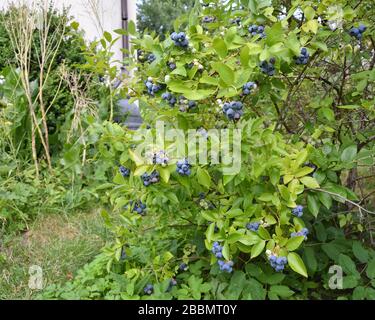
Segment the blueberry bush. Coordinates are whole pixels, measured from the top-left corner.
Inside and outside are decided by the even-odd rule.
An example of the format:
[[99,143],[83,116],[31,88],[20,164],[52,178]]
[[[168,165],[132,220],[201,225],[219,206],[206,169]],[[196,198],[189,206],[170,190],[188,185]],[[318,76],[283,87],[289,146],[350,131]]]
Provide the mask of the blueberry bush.
[[[111,122],[106,122],[97,145],[101,159],[113,164],[114,181],[100,186],[101,199],[110,209],[101,212],[106,224],[116,238],[93,263],[87,266],[72,283],[46,291],[49,298],[162,299],[375,299],[375,251],[371,249],[374,207],[371,196],[374,191],[360,183],[373,170],[375,150],[374,67],[375,61],[374,28],[371,1],[361,1],[358,5],[345,1],[291,1],[251,0],[205,1],[197,3],[186,21],[175,21],[173,32],[163,40],[147,34],[140,36],[131,28],[133,46],[127,66],[135,73],[124,90],[130,101],[138,101],[144,121],[141,135],[158,138],[157,121],[164,121],[164,129],[196,130],[198,136],[210,146],[215,143],[208,133],[210,129],[240,129],[241,161],[235,174],[228,174],[227,165],[211,163],[201,164],[189,158],[174,158],[172,154],[179,146],[169,140],[163,150],[155,143],[149,163],[145,164],[137,150],[139,132],[131,131]],[[329,286],[330,268],[337,264],[343,269],[343,288],[335,291]]]

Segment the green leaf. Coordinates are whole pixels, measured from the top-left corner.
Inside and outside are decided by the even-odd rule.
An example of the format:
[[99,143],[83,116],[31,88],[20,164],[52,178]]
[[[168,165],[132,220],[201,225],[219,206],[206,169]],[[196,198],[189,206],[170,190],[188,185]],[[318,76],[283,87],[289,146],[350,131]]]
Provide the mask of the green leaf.
[[134,161],[137,166],[139,166],[143,164],[144,162],[143,158],[134,152],[130,149],[128,151],[131,159]]
[[335,120],[335,115],[333,110],[327,107],[324,107],[320,109],[320,111],[328,121],[332,121],[331,122]]
[[212,65],[213,69],[219,73],[221,79],[229,86],[233,85],[235,80],[235,74],[233,70],[228,66],[226,64],[219,62],[215,62],[217,63],[212,63]]
[[281,22],[277,22],[270,28],[266,28],[266,33],[267,35],[266,40],[266,44],[271,47],[275,44],[279,42],[282,42],[284,37],[284,33],[283,31]]
[[251,250],[251,259],[255,258],[256,257],[260,254],[261,254],[265,246],[266,242],[264,239],[253,246]]
[[285,201],[289,201],[290,197],[290,193],[287,187],[283,185],[278,185],[278,188],[282,197]]
[[223,246],[222,252],[223,256],[227,261],[230,260],[230,255],[229,246],[227,242],[225,242]]
[[311,20],[313,19],[315,15],[315,11],[312,7],[308,6],[304,8],[304,14],[307,20]]
[[319,183],[317,182],[315,178],[309,177],[306,176],[299,179],[306,187],[310,188],[315,189],[320,187]]
[[375,259],[373,259],[368,263],[367,267],[366,272],[367,277],[371,279],[375,279]]
[[260,226],[258,230],[258,235],[262,238],[266,240],[272,239],[271,238],[271,236],[267,230],[262,226]]
[[113,38],[112,37],[111,33],[110,33],[106,31],[105,31],[103,35],[107,42],[111,43]]
[[208,189],[210,188],[211,182],[211,178],[207,170],[200,168],[198,168],[197,171],[197,179],[199,184],[200,184]]
[[288,251],[293,251],[299,248],[299,247],[304,240],[306,238],[303,236],[296,236],[298,237],[293,237],[288,240],[286,244],[286,249],[287,247]]
[[341,160],[344,162],[350,162],[354,160],[357,154],[357,147],[356,145],[352,145],[344,149],[341,155]]
[[317,217],[318,213],[319,213],[320,205],[315,196],[310,194],[307,197],[307,203],[309,211],[311,212],[314,217]]
[[291,268],[294,271],[298,273],[307,278],[308,277],[307,273],[306,268],[303,261],[300,256],[296,253],[292,252],[293,253],[289,253],[287,258],[288,260],[288,264]]
[[314,169],[310,167],[305,167],[298,169],[294,174],[294,175],[296,178],[300,178],[305,176],[312,172]]
[[343,279],[343,289],[351,289],[355,288],[358,284],[358,277],[356,277],[352,275],[348,276],[344,276]]
[[360,241],[354,241],[352,247],[353,253],[356,258],[361,262],[363,263],[367,263],[369,259],[369,254],[368,250],[365,249]]
[[192,90],[183,92],[184,95],[186,99],[198,101],[198,100],[202,100],[205,99],[210,96],[216,91],[212,90],[205,90],[201,89],[199,90]]
[[312,273],[316,272],[318,265],[317,258],[316,260],[314,249],[311,247],[308,247],[304,248],[304,261],[306,261],[307,267]]
[[128,26],[128,30],[129,34],[134,35],[136,35],[136,26],[134,22],[133,21],[129,21]]
[[318,195],[318,197],[321,203],[328,209],[330,209],[332,205],[332,197],[328,194],[324,192],[319,192]]
[[362,286],[358,286],[360,287],[356,287],[353,292],[353,300],[361,300],[365,299],[367,294],[366,293],[366,288]]
[[219,57],[223,59],[227,56],[228,50],[227,46],[224,40],[220,38],[215,38],[213,42],[213,47],[219,56]]
[[276,295],[282,298],[286,298],[290,297],[295,293],[289,287],[282,285],[274,285],[270,287],[270,291],[271,293]]
[[347,274],[352,275],[356,277],[360,277],[360,275],[356,268],[356,266],[352,259],[348,256],[343,254],[340,254],[338,260],[340,265],[343,269],[343,271]]
[[163,180],[164,182],[168,183],[170,178],[170,172],[168,168],[161,168],[157,171],[159,171],[160,176]]

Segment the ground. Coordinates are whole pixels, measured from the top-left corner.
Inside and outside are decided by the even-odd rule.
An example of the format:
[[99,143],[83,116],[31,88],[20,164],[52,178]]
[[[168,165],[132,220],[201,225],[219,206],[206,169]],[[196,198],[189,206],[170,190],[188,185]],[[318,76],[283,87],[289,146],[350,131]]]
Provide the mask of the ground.
[[42,267],[43,271],[44,286],[54,283],[60,283],[72,279],[75,272],[85,264],[91,261],[100,251],[110,237],[105,229],[99,212],[95,211],[88,213],[42,215],[30,226],[28,231],[18,236],[7,239],[0,244],[0,299],[32,299],[38,293],[28,288],[29,274],[29,266],[36,265]]

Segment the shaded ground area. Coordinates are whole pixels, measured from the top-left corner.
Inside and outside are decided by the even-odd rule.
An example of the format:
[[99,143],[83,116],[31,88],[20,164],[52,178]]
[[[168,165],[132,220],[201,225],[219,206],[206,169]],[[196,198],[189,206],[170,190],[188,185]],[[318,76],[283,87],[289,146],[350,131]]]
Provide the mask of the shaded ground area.
[[34,222],[29,231],[21,235],[1,243],[0,252],[0,299],[32,299],[36,292],[28,288],[29,274],[29,267],[35,264],[43,268],[44,287],[50,284],[63,282],[72,279],[74,273],[85,264],[91,261],[99,252],[109,238],[107,234],[99,212],[77,213],[69,215],[47,215],[41,216]]

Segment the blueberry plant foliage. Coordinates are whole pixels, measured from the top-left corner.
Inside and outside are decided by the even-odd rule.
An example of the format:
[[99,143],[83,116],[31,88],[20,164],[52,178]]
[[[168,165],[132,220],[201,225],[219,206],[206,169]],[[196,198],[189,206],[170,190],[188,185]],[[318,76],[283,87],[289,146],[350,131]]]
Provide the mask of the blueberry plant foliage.
[[[139,297],[146,294],[148,298],[221,298],[225,297],[250,299],[302,297],[315,297],[308,291],[318,288],[327,289],[328,268],[334,261],[342,265],[348,278],[343,282],[346,289],[365,283],[351,258],[360,260],[370,279],[374,272],[374,252],[364,248],[363,242],[370,241],[371,206],[357,186],[361,168],[370,168],[374,163],[374,68],[375,56],[373,18],[369,12],[370,1],[363,1],[358,6],[346,1],[310,1],[230,0],[197,2],[188,19],[186,29],[182,29],[179,20],[174,25],[175,31],[163,40],[146,34],[141,37],[131,28],[133,47],[128,67],[134,71],[133,78],[128,81],[126,91],[131,101],[138,101],[144,121],[145,135],[156,136],[156,121],[163,121],[166,129],[195,130],[210,146],[213,142],[206,132],[211,129],[240,129],[241,161],[238,173],[228,175],[225,164],[195,164],[187,159],[174,159],[167,154],[178,147],[169,141],[164,150],[155,149],[154,160],[146,165],[140,161],[134,132],[112,123],[106,124],[98,146],[102,156],[117,166],[113,182],[100,187],[116,215],[102,211],[106,224],[116,235],[115,245],[105,248],[108,269],[124,273],[129,281],[134,281]],[[356,295],[364,298],[373,296],[375,289],[362,287]],[[169,286],[176,276],[178,285]],[[129,292],[134,293],[134,286],[130,285]],[[339,293],[328,293],[336,298]]]

